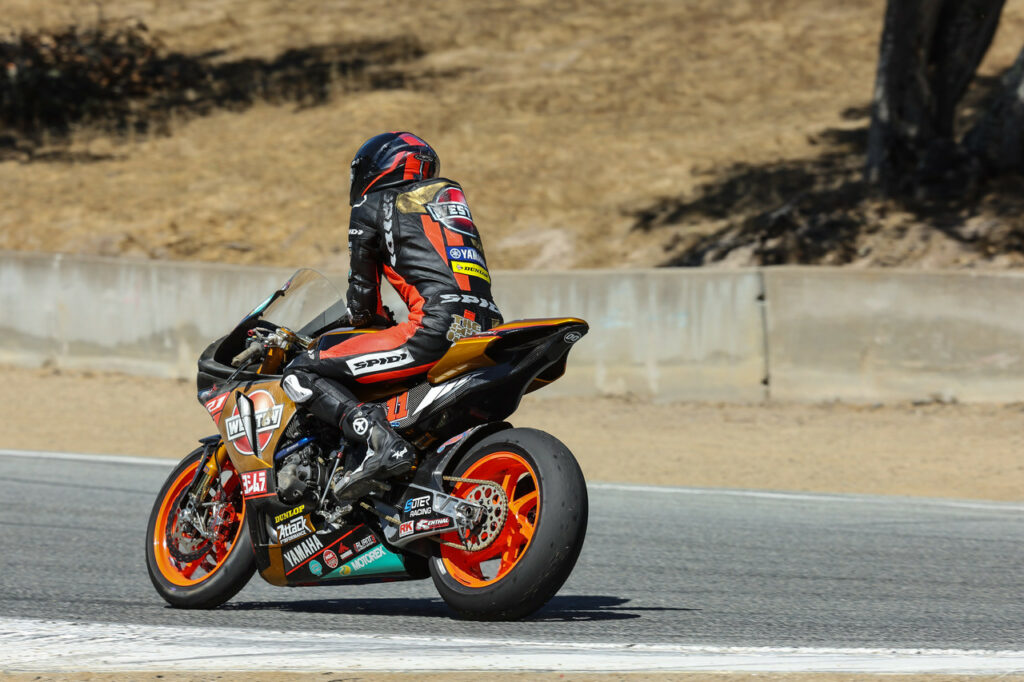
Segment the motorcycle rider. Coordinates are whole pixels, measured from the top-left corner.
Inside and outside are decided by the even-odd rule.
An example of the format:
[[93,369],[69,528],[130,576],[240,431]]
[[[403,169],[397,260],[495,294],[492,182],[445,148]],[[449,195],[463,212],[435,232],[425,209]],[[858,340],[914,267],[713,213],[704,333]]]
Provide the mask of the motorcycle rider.
[[416,462],[416,450],[393,430],[382,407],[362,405],[351,390],[358,385],[386,383],[426,374],[456,340],[501,324],[502,315],[492,300],[489,275],[480,238],[459,183],[438,176],[440,164],[437,154],[422,138],[407,132],[386,132],[369,138],[358,150],[351,164],[349,243],[350,267],[347,301],[348,325],[362,327],[391,316],[381,301],[381,280],[386,277],[410,310],[407,321],[379,332],[360,334],[331,347],[318,347],[296,357],[286,368],[281,383],[288,396],[323,421],[340,427],[346,441],[367,444],[367,453],[362,463],[344,476],[334,490],[338,500],[351,501],[368,493],[372,483],[408,472]]

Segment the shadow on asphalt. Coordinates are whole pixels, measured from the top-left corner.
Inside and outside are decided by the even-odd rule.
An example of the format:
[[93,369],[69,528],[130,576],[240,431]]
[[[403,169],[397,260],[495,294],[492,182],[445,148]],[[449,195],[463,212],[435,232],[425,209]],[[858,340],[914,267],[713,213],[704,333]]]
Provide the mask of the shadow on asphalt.
[[[266,611],[383,616],[450,618],[454,615],[440,598],[368,598],[364,599],[329,599],[275,602],[236,602],[221,606],[221,611]],[[527,620],[548,622],[561,621],[591,621],[641,619],[643,611],[694,611],[699,609],[664,607],[632,607],[627,605],[630,600],[622,597],[591,595],[576,596],[556,596],[543,608]]]
[[589,621],[622,620],[641,618],[644,611],[696,611],[696,609],[681,607],[648,607],[628,606],[630,599],[621,597],[590,595],[581,595],[577,596],[556,596],[530,619],[537,621]]

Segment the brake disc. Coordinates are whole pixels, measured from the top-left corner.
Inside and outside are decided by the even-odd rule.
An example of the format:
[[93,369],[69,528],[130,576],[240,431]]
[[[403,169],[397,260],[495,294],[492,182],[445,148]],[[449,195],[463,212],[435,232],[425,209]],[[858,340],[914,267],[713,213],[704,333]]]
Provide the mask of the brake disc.
[[186,563],[191,563],[205,556],[209,551],[208,540],[200,536],[191,536],[181,527],[176,522],[173,529],[169,528],[166,535],[167,548],[170,555],[177,560]]
[[196,512],[191,503],[184,508],[179,508],[173,524],[169,524],[166,534],[166,542],[169,554],[176,560],[186,563],[191,563],[205,556],[210,550],[210,540],[200,526],[202,520],[196,518]]

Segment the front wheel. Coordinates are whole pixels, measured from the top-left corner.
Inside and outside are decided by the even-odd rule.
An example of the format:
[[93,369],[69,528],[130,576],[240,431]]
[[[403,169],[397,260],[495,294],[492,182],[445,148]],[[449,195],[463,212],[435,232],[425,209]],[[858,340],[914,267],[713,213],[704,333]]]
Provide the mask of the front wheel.
[[[453,483],[452,495],[494,507],[470,538],[461,538],[454,532],[441,535],[442,545],[430,564],[431,577],[442,598],[460,617],[476,620],[516,620],[534,612],[550,600],[570,575],[584,542],[588,516],[588,500],[584,478],[572,453],[557,438],[539,430],[515,428],[493,434],[474,446],[451,471],[453,477],[473,480]],[[495,489],[495,485],[503,490],[508,509],[500,510],[501,496]]]
[[146,549],[147,568],[153,585],[164,600],[173,606],[181,608],[212,608],[225,602],[243,588],[255,572],[255,559],[249,535],[240,478],[230,463],[226,463],[219,475],[213,479],[200,500],[193,491],[193,484],[202,455],[201,447],[186,456],[166,480],[154,504],[147,528]]

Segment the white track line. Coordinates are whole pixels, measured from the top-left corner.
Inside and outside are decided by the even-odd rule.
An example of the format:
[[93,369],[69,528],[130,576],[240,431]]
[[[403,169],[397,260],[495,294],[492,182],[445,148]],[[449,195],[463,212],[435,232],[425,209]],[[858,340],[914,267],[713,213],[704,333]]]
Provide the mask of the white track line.
[[[699,488],[593,482],[586,484],[590,490],[603,490],[660,494],[672,494],[730,496],[771,500],[828,502],[833,503],[903,504],[999,511],[1024,511],[1024,504],[967,500],[850,494],[823,494],[714,488]],[[167,458],[42,451],[0,449],[0,457],[13,457],[81,461],[111,464],[132,464],[148,466],[171,467],[180,461]]]
[[547,671],[714,671],[1004,674],[1024,672],[1024,651],[998,651],[976,650],[686,646],[601,643],[545,643],[514,640],[372,635],[195,627],[144,626],[0,618],[0,669],[9,672],[89,670],[93,672],[155,670],[168,671],[263,670],[326,671],[355,670],[420,671],[428,670]]
[[6,449],[0,449],[0,456],[11,457],[45,459],[82,461],[115,464],[121,464],[125,463],[141,465],[168,467],[174,466],[179,460],[164,458],[133,456],[109,455],[82,453],[73,453],[46,451],[37,451]]

